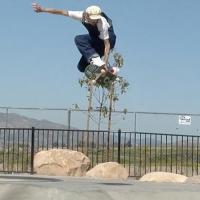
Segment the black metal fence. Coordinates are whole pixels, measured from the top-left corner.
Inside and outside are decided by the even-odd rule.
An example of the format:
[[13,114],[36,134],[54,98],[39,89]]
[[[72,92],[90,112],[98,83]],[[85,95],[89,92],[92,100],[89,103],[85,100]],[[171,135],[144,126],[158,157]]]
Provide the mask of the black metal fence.
[[82,152],[90,158],[92,167],[99,163],[110,161],[115,161],[120,163],[129,171],[129,176],[140,177],[148,172],[161,171],[171,172],[191,176],[199,174],[199,163],[200,159],[199,144],[199,136],[152,133],[130,132],[123,132],[120,130],[117,132],[99,131],[91,130],[71,130],[49,129],[37,129],[33,128],[29,129],[24,129],[0,128],[0,172],[7,173],[34,173],[33,163],[35,153],[41,150],[46,150],[54,148],[70,149]]

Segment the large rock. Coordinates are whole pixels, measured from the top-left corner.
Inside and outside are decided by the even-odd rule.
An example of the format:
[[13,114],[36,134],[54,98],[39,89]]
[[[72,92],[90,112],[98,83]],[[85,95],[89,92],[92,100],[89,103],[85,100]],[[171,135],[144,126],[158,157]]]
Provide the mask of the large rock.
[[188,177],[188,180],[187,178],[186,183],[195,183],[200,184],[200,175],[194,175],[196,176]]
[[89,177],[93,178],[108,179],[127,179],[128,175],[128,173],[126,169],[121,165],[116,162],[105,162],[107,163],[102,163],[97,165],[86,173],[86,176]]
[[149,173],[145,175],[141,178],[140,177],[140,181],[146,181],[163,182],[169,182],[182,183],[186,181],[187,177],[182,175],[172,173],[164,172],[151,172],[153,173]]
[[90,164],[90,162],[89,158],[84,155],[83,153],[66,149],[53,149],[45,151],[41,151],[36,154],[34,158],[34,169],[37,174],[42,175],[47,175],[66,176],[85,176],[86,172],[89,168]]

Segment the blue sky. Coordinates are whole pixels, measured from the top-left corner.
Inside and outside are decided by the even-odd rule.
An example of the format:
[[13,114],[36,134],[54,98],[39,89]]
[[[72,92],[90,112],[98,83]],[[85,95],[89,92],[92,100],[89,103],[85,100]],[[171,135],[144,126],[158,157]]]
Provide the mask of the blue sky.
[[[122,96],[120,101],[117,105],[118,110],[126,108],[130,111],[142,111],[194,113],[200,113],[200,96],[199,92],[200,88],[200,80],[199,76],[200,72],[200,28],[199,24],[200,18],[200,0],[123,0],[125,1],[107,0],[92,1],[86,0],[37,0],[45,7],[51,7],[60,9],[75,10],[82,10],[92,4],[97,4],[112,18],[117,38],[116,51],[120,52],[124,56],[125,64],[120,73],[131,84],[126,95]],[[0,86],[1,95],[0,102],[0,106],[27,107],[47,107],[66,108],[70,107],[75,103],[79,104],[82,108],[86,108],[86,91],[79,86],[78,81],[82,76],[78,71],[76,67],[80,55],[74,43],[74,35],[87,33],[79,22],[62,16],[49,15],[44,13],[38,14],[32,11],[31,4],[34,1],[26,0],[1,0],[0,25],[1,29],[0,38],[0,67],[1,71]]]

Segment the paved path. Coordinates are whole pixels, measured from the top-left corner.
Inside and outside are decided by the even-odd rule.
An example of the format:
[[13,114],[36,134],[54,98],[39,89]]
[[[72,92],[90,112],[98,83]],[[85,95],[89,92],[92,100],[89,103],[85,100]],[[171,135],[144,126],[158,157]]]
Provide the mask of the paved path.
[[69,200],[134,200],[200,200],[200,184],[193,184],[189,183],[185,184],[163,183],[162,184],[146,182],[140,182],[132,179],[128,179],[127,181],[102,180],[98,180],[83,178],[76,178],[66,177],[68,178],[59,177],[29,176],[0,175],[0,200]]

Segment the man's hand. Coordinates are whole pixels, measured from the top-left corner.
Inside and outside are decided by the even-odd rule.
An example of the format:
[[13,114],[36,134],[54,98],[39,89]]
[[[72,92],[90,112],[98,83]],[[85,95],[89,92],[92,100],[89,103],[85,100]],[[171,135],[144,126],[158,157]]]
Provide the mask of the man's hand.
[[33,3],[32,6],[33,10],[38,13],[41,12],[43,12],[43,10],[41,6],[37,3]]
[[32,6],[33,10],[38,13],[43,12],[47,13],[60,15],[69,16],[68,11],[66,10],[61,10],[50,8],[45,8],[41,7],[38,3],[33,3]]

